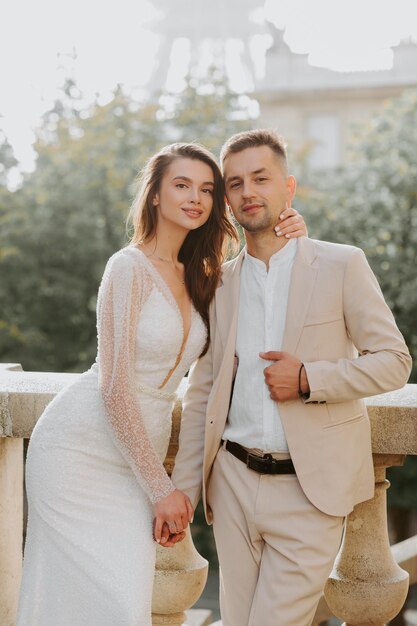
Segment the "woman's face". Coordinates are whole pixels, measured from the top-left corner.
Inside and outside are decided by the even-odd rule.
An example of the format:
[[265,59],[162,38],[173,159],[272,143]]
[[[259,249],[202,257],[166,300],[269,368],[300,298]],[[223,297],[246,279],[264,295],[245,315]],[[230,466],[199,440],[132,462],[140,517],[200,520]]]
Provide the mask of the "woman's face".
[[153,198],[153,204],[158,212],[158,226],[167,221],[171,227],[175,225],[188,231],[193,230],[205,224],[209,217],[213,206],[214,177],[211,167],[202,161],[180,157],[173,160],[166,170],[161,182],[160,188]]

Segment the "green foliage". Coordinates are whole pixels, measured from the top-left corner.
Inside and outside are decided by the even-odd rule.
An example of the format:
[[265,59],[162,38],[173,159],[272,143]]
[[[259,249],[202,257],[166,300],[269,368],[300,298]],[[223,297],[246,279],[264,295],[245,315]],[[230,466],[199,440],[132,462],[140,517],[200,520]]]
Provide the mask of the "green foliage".
[[0,189],[4,189],[7,183],[7,176],[10,170],[18,164],[18,163],[14,155],[13,150],[6,137],[2,131],[0,131]]
[[138,166],[161,142],[157,125],[151,134],[149,127],[155,116],[155,107],[147,106],[135,112],[131,102],[119,90],[107,106],[94,105],[87,116],[76,109],[76,100],[72,97],[73,85],[67,84],[64,99],[56,103],[53,109],[45,115],[36,141],[37,162],[35,172],[25,178],[21,189],[14,195],[14,203],[4,203],[2,210],[8,226],[0,235],[0,258],[2,310],[0,359],[21,362],[25,369],[68,371],[84,369],[93,362],[96,346],[95,317],[95,298],[99,280],[105,261],[124,242],[124,219],[130,196],[129,190]]
[[[387,301],[414,357],[417,362],[417,194],[417,161],[416,156],[417,134],[417,92],[413,89],[387,105],[384,111],[365,126],[356,128],[350,146],[346,165],[333,173],[312,177],[301,191],[301,201],[311,236],[328,240],[357,245],[363,249],[379,281]],[[411,381],[417,382],[417,368],[415,364]]]
[[394,507],[401,510],[417,510],[417,504],[416,483],[417,475],[417,456],[407,456],[403,466],[388,468],[387,476],[391,483],[391,487],[387,492],[388,507]]
[[81,95],[73,81],[68,80],[64,86],[62,98],[44,115],[35,146],[37,159],[35,172],[25,177],[20,189],[12,194],[5,186],[8,172],[16,163],[7,140],[0,141],[0,298],[2,305],[0,316],[0,360],[18,362],[27,370],[82,371],[89,367],[95,358],[96,346],[95,311],[97,289],[106,261],[112,253],[126,243],[125,220],[133,194],[133,184],[136,173],[150,156],[167,142],[198,140],[210,147],[218,147],[213,142],[241,129],[243,122],[235,119],[247,113],[218,77],[210,91],[206,84],[190,84],[184,93],[177,96],[163,95],[160,102],[138,104],[117,87],[111,101],[103,107],[96,102],[88,110],[80,109]]

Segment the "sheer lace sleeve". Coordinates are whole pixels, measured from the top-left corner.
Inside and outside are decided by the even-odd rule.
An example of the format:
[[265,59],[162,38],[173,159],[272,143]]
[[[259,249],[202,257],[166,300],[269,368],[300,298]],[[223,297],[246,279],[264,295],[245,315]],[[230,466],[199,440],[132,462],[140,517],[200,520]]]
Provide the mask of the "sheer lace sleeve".
[[164,468],[148,436],[133,389],[134,379],[135,335],[139,313],[146,297],[148,276],[144,270],[126,250],[121,250],[110,258],[107,264],[99,290],[97,312],[99,384],[112,436],[115,443],[131,467],[137,479],[148,495],[153,503],[170,494],[175,489]]

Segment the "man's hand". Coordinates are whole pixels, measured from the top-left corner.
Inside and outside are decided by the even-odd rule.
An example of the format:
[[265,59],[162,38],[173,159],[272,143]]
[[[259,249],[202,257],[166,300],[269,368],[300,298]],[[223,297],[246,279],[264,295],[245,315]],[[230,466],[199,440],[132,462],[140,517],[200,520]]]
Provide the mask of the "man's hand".
[[154,506],[155,518],[154,534],[155,540],[159,543],[161,542],[163,523],[167,523],[168,529],[170,534],[175,534],[180,533],[187,528],[188,523],[192,521],[194,511],[188,496],[177,489],[168,496],[159,500]]
[[[162,528],[161,535],[160,545],[167,548],[172,547],[176,545],[176,543],[180,542],[184,539],[186,534],[185,531],[178,533],[170,533],[169,528],[167,523],[164,523]],[[156,518],[153,521],[153,535],[155,540],[155,530]]]
[[[299,398],[299,372],[302,362],[297,358],[285,352],[269,351],[270,352],[260,353],[261,358],[268,361],[274,361],[274,363],[264,369],[265,382],[269,389],[271,398],[276,401],[283,402]],[[310,390],[304,367],[301,373],[301,391],[304,393]]]

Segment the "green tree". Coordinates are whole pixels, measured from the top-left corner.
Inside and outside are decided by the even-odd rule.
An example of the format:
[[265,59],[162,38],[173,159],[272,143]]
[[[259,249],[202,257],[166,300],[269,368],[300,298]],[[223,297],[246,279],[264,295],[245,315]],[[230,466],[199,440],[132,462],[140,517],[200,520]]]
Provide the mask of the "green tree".
[[[6,288],[5,281],[5,276],[2,274],[1,267],[7,258],[13,258],[17,251],[12,240],[11,235],[14,229],[13,218],[19,203],[19,193],[10,191],[7,186],[10,173],[18,164],[13,152],[13,150],[4,133],[0,130],[0,237],[1,241],[0,248],[0,300],[1,304],[0,315],[0,348],[6,352],[17,342],[19,335],[19,330],[15,320],[12,316],[7,315],[7,311],[11,296]],[[16,360],[13,356],[7,360]]]
[[92,363],[96,348],[95,313],[96,292],[105,261],[125,240],[124,220],[131,198],[131,186],[138,168],[161,143],[160,128],[155,122],[156,105],[138,107],[117,88],[111,102],[104,106],[92,105],[89,111],[77,110],[78,96],[75,85],[69,81],[65,84],[63,96],[43,118],[35,146],[37,160],[35,172],[25,177],[19,194],[20,201],[13,211],[8,210],[10,228],[1,235],[0,249],[4,250],[12,246],[13,254],[3,255],[0,261],[5,306],[3,315],[14,333],[7,344],[2,346],[1,359],[21,361],[25,369],[72,371],[86,368]]

